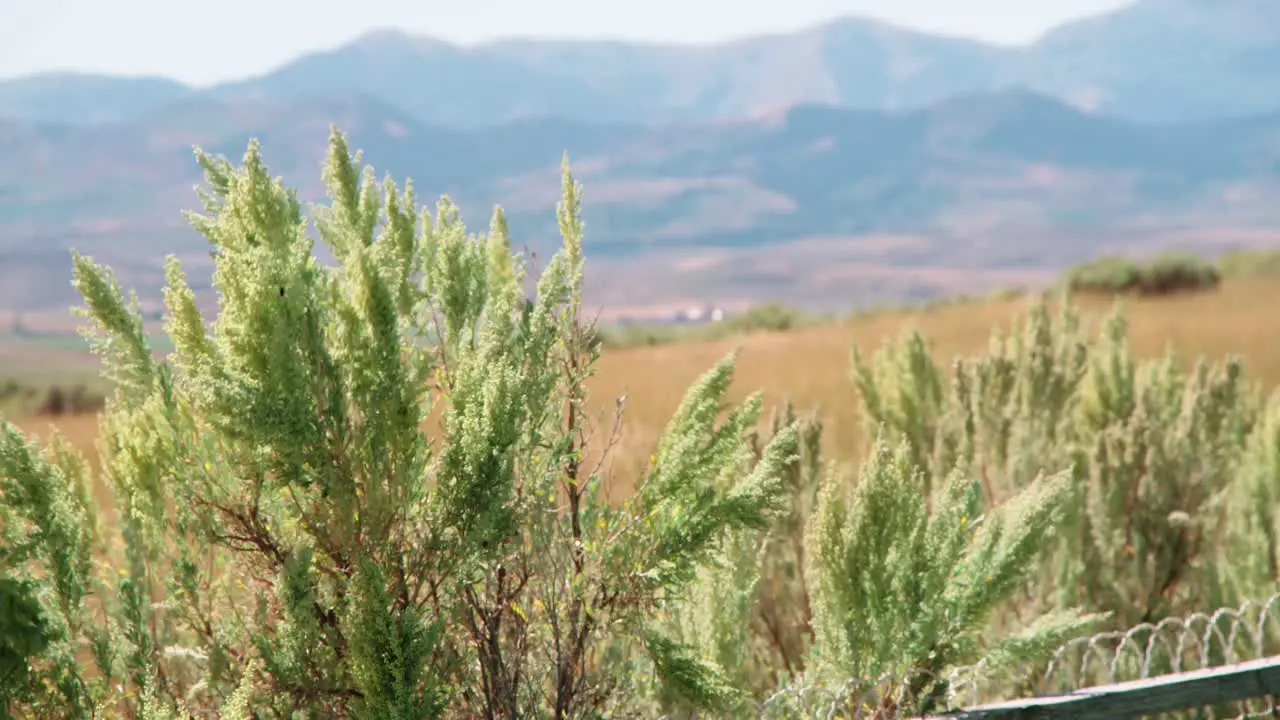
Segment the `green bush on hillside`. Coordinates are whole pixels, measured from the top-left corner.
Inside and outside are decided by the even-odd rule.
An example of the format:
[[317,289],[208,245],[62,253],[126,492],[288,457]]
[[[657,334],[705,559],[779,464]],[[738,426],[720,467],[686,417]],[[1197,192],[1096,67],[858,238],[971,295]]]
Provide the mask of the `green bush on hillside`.
[[1128,259],[1119,257],[1107,257],[1077,266],[1068,271],[1065,283],[1071,291],[1088,293],[1161,295],[1217,288],[1223,275],[1213,264],[1189,253],[1165,253],[1144,264],[1140,264]]
[[6,409],[12,412],[23,414],[31,413],[48,416],[58,416],[70,414],[86,414],[100,411],[105,403],[105,396],[100,392],[92,389],[80,382],[69,387],[59,384],[36,384],[10,379],[0,382],[0,409]]
[[1105,257],[1071,268],[1067,273],[1066,284],[1072,291],[1121,293],[1134,291],[1140,285],[1142,273],[1138,265],[1130,259],[1118,257]]
[[726,329],[731,332],[779,332],[793,329],[809,320],[809,316],[802,311],[777,302],[768,302],[751,306],[742,313],[730,316],[722,321]]
[[1218,265],[1220,271],[1223,276],[1229,278],[1243,278],[1248,277],[1275,276],[1280,275],[1280,250],[1258,249],[1251,250],[1241,250],[1228,253],[1219,258]]

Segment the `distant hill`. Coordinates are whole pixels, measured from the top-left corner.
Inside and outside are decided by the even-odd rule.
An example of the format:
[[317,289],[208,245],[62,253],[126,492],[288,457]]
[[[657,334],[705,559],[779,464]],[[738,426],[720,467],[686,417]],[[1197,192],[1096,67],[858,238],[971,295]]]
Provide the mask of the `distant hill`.
[[915,32],[860,18],[846,18],[796,32],[707,45],[681,45],[540,40],[511,40],[464,47],[394,31],[374,32],[337,49],[305,55],[260,76],[197,91],[165,80],[53,74],[0,82],[0,118],[79,125],[137,118],[163,104],[196,94],[222,100],[286,100],[365,93],[430,125],[470,128],[550,115],[587,122],[664,123],[743,117],[799,104],[824,104],[860,109],[896,110],[924,107],[950,96],[1015,87],[1027,88],[1090,111],[1131,120],[1168,122],[1246,116],[1280,109],[1280,3],[1269,0],[1139,0],[1121,10],[1058,27],[1030,46],[1002,47]]
[[319,166],[331,122],[343,128],[380,173],[412,177],[420,199],[449,193],[474,227],[484,225],[495,202],[506,207],[516,239],[540,256],[554,249],[559,158],[567,150],[584,185],[595,299],[620,309],[713,301],[731,306],[767,298],[834,307],[874,299],[914,298],[1041,279],[1101,251],[1220,248],[1280,239],[1280,102],[1280,2],[1265,0],[1140,0],[1118,11],[1062,26],[1026,47],[996,47],[851,17],[795,32],[709,45],[513,40],[463,47],[393,31],[375,32],[334,50],[306,55],[260,76],[197,90],[165,79],[54,73],[0,82],[0,309],[63,311],[73,299],[62,259],[72,246],[109,262],[155,306],[162,256],[174,251],[195,269],[208,266],[207,250],[180,219],[200,178],[190,147],[240,157],[250,137],[262,140],[270,166],[313,201],[321,196]]
[[1025,50],[1003,79],[1109,114],[1146,121],[1173,121],[1249,115],[1280,109],[1280,3],[1267,0],[1141,0],[1116,12],[1059,27]]
[[[23,290],[56,253],[75,247],[124,265],[124,280],[157,279],[162,256],[173,251],[198,263],[208,256],[178,214],[196,203],[190,188],[201,180],[190,146],[239,157],[251,136],[263,141],[267,162],[312,201],[321,197],[319,168],[330,122],[339,124],[380,173],[412,177],[423,200],[447,193],[460,203],[470,224],[483,227],[495,202],[507,208],[516,240],[542,255],[554,249],[559,158],[567,149],[585,189],[590,257],[604,268],[598,295],[617,305],[661,303],[670,298],[782,299],[809,303],[830,301],[829,292],[886,297],[922,297],[991,280],[1010,281],[1038,277],[1107,249],[1178,244],[1178,233],[1201,233],[1184,241],[1201,248],[1280,225],[1280,114],[1152,127],[1079,111],[1055,99],[1020,89],[951,97],[923,108],[891,112],[805,104],[746,119],[662,125],[587,123],[571,119],[527,119],[468,130],[437,127],[369,95],[351,94],[293,99],[217,100],[195,95],[125,122],[86,127],[0,122],[0,308],[48,306],[50,295]],[[23,283],[5,281],[5,272],[23,272]],[[65,277],[48,277],[51,286],[66,288]]]
[[132,78],[73,73],[56,72],[38,74],[0,82],[0,118],[13,119],[53,124],[88,125],[114,122],[133,118],[194,93],[193,89],[175,81],[163,78]]

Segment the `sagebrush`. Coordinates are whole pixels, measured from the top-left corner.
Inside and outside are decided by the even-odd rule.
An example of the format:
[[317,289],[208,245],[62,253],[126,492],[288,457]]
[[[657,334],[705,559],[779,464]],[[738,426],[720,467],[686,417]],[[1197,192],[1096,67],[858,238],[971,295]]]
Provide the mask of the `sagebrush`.
[[1221,283],[1223,271],[1213,263],[1191,253],[1162,253],[1143,264],[1123,257],[1104,257],[1072,268],[1067,274],[1065,283],[1072,291],[1083,292],[1156,296],[1214,289]]

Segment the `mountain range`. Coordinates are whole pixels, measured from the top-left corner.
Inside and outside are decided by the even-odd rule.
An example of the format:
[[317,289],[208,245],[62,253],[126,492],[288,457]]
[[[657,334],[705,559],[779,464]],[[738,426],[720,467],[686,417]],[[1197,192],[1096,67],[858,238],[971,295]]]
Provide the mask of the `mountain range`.
[[1143,122],[1195,120],[1256,114],[1277,109],[1280,80],[1280,3],[1264,0],[1139,0],[1119,10],[1060,26],[1027,46],[1000,46],[913,31],[862,18],[843,18],[800,31],[705,45],[511,39],[464,46],[389,30],[370,33],[336,49],[308,54],[259,76],[199,89],[161,78],[129,78],[53,73],[0,82],[0,117],[58,123],[82,124],[129,120],[169,103],[197,96],[227,101],[300,98],[353,93],[366,93],[428,124],[465,128],[548,115],[589,122],[667,123],[740,117],[800,104],[824,104],[866,109],[899,110],[925,106],[954,95],[1019,87],[1058,98],[1081,109]]
[[697,301],[737,304],[771,298],[818,306],[926,295],[1039,279],[1096,252],[1271,242],[1280,222],[1280,54],[1280,4],[1272,0],[1140,0],[1119,11],[1059,27],[1029,46],[1003,47],[917,33],[862,19],[843,19],[799,32],[704,46],[517,40],[463,47],[393,31],[372,33],[334,50],[309,54],[261,76],[199,89],[168,80],[53,73],[0,82],[0,307],[34,311],[70,303],[67,249],[75,247],[110,261],[146,298],[158,296],[160,257],[174,251],[197,265],[208,256],[182,222],[178,210],[194,206],[192,145],[238,158],[250,137],[261,139],[269,165],[313,200],[319,199],[319,167],[329,126],[336,123],[380,173],[413,177],[420,198],[448,192],[472,224],[483,225],[494,202],[507,208],[515,234],[539,254],[553,248],[558,161],[567,150],[586,192],[589,255],[598,267],[594,297],[614,308],[644,309]]

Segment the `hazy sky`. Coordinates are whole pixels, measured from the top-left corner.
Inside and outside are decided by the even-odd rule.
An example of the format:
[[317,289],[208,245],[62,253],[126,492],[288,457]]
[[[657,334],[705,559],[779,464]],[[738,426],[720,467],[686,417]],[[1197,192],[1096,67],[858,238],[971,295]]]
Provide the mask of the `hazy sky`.
[[766,32],[791,30],[842,15],[867,15],[914,28],[1007,43],[1027,42],[1055,24],[1125,5],[1127,0],[456,0],[448,3],[433,0],[39,0],[0,0],[0,78],[47,70],[68,69],[119,74],[159,74],[198,84],[262,73],[306,51],[336,46],[372,28],[393,27],[463,43],[509,35],[703,42]]

